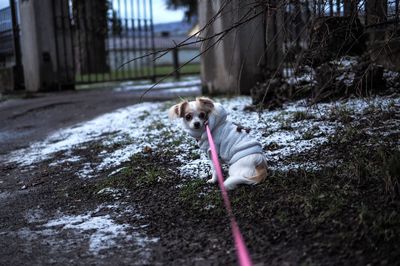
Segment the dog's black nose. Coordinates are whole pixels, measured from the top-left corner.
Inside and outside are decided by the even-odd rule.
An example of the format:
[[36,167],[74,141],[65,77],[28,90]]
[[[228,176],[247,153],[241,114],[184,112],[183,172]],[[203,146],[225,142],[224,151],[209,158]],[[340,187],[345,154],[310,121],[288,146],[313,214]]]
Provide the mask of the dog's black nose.
[[200,128],[200,122],[196,122],[195,121],[194,126],[196,129]]

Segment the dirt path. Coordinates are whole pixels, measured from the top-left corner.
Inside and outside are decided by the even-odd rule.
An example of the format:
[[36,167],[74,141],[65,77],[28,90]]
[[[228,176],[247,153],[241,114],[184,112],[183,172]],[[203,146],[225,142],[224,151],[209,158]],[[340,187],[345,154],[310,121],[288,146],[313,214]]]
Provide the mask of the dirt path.
[[[50,166],[51,162],[56,161],[61,155],[40,163],[23,166],[4,162],[12,151],[28,147],[33,143],[43,140],[57,130],[69,127],[115,110],[138,103],[143,92],[133,90],[117,91],[104,89],[96,91],[71,91],[56,93],[38,94],[34,98],[22,99],[11,99],[0,103],[0,186],[0,265],[60,264],[65,265],[75,264],[118,265],[138,265],[145,264],[148,258],[147,243],[151,243],[155,240],[143,235],[133,228],[143,226],[134,206],[130,203],[124,202],[113,205],[93,196],[85,187],[95,185],[97,181],[76,179],[77,164],[95,160],[94,149],[81,150],[85,158],[74,165],[70,162],[54,167]],[[148,93],[142,100],[147,101],[157,101],[173,98],[175,94],[167,89]],[[198,89],[182,93],[189,95],[198,94]],[[100,173],[96,173],[100,179],[105,177]]]

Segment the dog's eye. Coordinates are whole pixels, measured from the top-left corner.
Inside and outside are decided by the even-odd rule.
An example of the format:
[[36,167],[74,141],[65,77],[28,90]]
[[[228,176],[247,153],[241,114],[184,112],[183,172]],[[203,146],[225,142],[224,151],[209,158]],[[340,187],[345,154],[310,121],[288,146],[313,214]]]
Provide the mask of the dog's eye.
[[191,114],[187,114],[185,117],[186,120],[189,121],[192,119],[192,115]]
[[199,115],[200,120],[201,119],[205,119],[206,118],[206,114],[203,112],[202,111]]

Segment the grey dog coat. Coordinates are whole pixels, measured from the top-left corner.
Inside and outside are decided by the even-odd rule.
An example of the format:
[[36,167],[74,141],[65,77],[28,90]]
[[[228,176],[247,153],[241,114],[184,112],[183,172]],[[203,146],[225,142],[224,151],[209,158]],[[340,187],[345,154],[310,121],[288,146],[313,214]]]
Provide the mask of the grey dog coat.
[[[237,126],[228,120],[227,119],[227,112],[220,103],[214,103],[214,110],[209,115],[208,124],[212,134],[219,157],[226,163],[232,165],[240,159],[246,156],[254,154],[263,154],[261,144],[245,133],[237,132]],[[199,131],[187,130],[189,134],[199,140],[200,149],[204,151],[208,154],[209,152],[209,144],[206,131],[202,132],[200,136]]]

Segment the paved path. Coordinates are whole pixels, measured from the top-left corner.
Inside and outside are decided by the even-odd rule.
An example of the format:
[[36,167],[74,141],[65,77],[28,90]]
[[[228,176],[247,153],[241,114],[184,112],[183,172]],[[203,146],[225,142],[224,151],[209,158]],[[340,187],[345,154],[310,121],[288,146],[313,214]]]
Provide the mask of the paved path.
[[131,90],[117,91],[108,89],[85,91],[69,91],[56,93],[40,94],[33,98],[25,99],[12,99],[0,103],[0,154],[6,154],[13,150],[28,146],[30,142],[36,141],[45,138],[48,134],[57,129],[69,126],[95,117],[119,108],[135,104],[141,101],[152,101],[163,100],[174,98],[179,94],[179,96],[187,96],[199,94],[199,89],[191,88],[193,89],[185,91],[179,90],[173,90],[174,88],[157,89],[148,93],[141,99],[144,90]]

